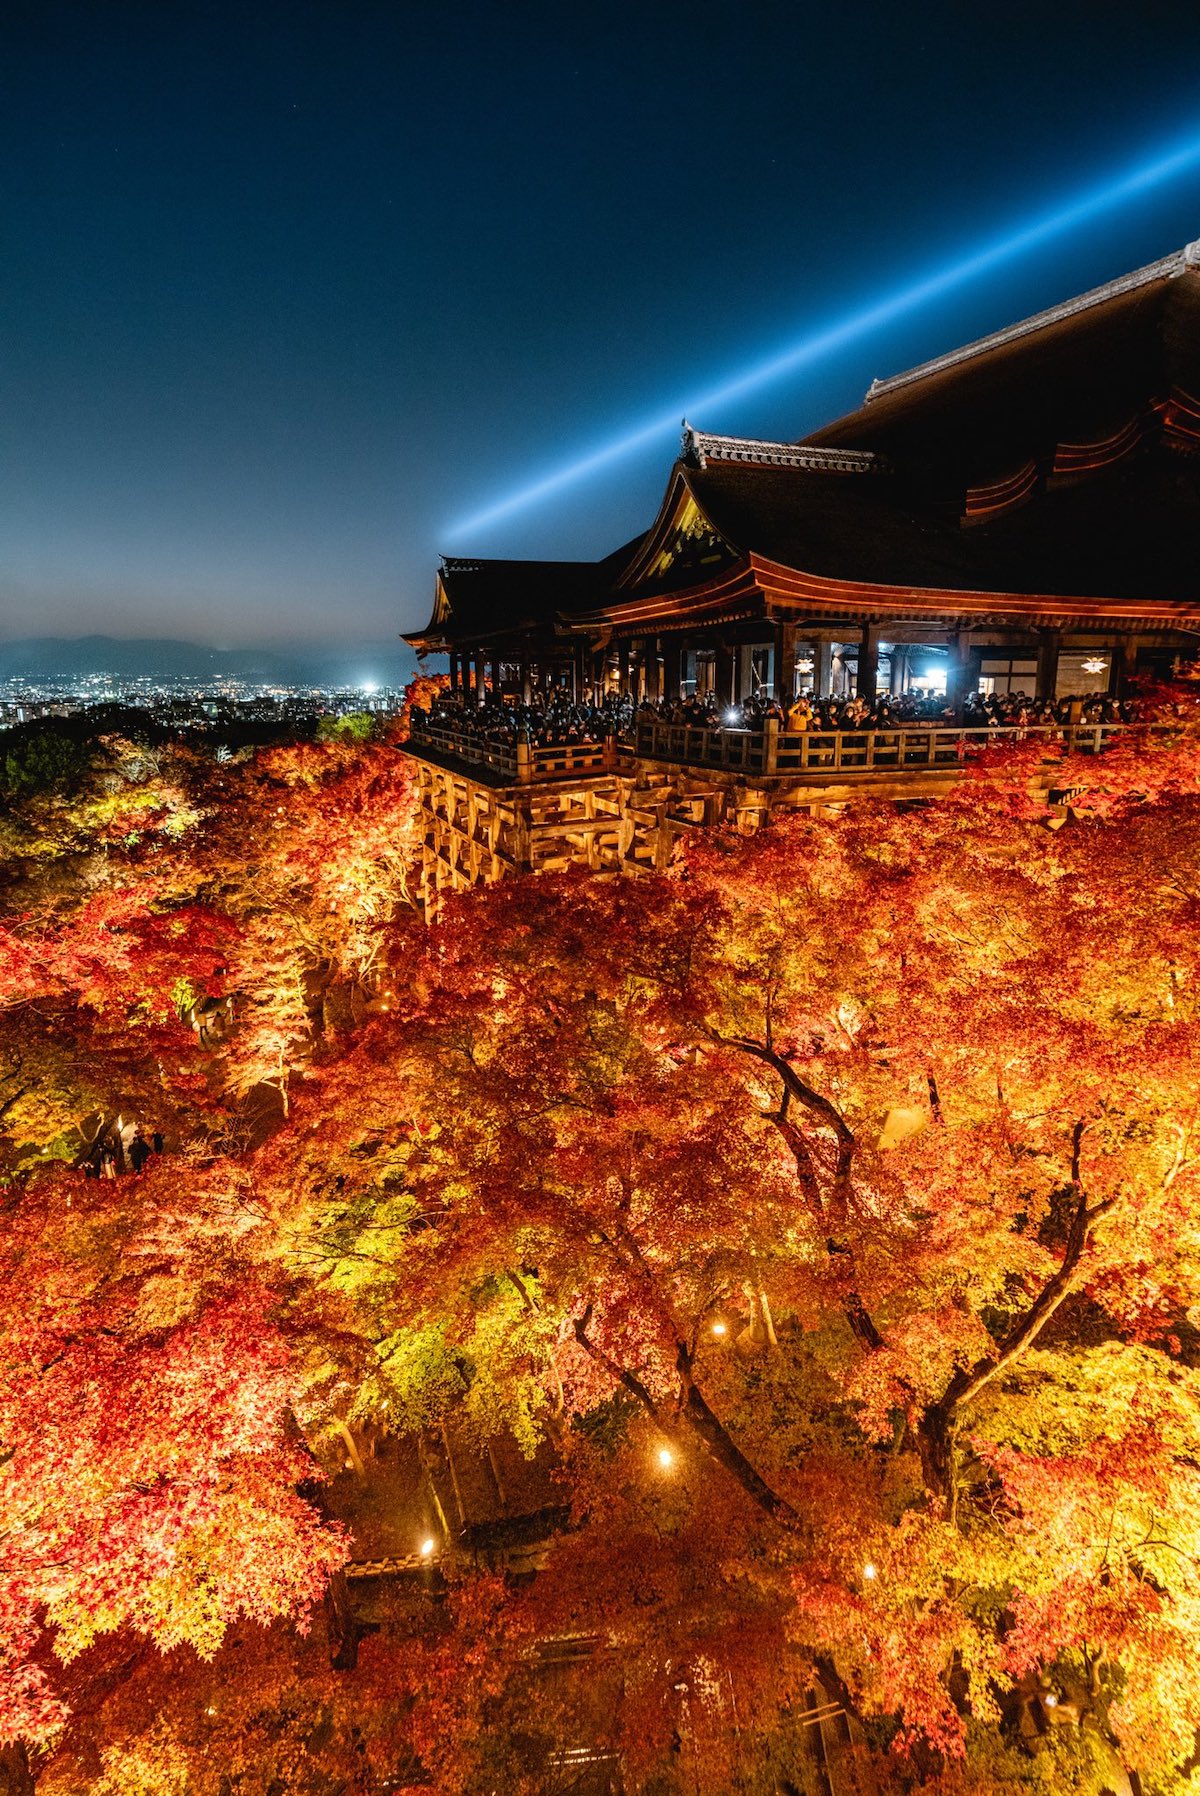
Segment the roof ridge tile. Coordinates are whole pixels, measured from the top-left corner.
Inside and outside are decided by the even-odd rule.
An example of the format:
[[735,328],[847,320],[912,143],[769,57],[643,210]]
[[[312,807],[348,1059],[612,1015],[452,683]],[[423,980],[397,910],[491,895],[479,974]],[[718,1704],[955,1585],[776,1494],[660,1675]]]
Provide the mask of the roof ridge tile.
[[1200,238],[1167,256],[962,346],[894,375],[873,380],[863,402],[868,405],[875,399],[947,370],[989,351],[1006,345],[1157,280],[1172,279],[1200,264]]

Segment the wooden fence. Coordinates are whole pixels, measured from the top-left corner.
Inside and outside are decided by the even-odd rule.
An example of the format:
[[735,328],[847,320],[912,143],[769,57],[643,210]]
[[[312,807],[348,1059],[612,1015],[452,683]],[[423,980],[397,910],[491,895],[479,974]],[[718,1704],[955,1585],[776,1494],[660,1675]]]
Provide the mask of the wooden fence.
[[656,721],[638,721],[629,737],[548,746],[525,741],[484,738],[441,722],[423,722],[413,729],[412,744],[500,776],[502,781],[520,784],[617,770],[633,757],[768,778],[868,774],[873,772],[950,770],[977,749],[1035,741],[1080,752],[1097,752],[1135,725],[1106,724],[969,727],[912,724],[885,729],[787,732],[772,718],[761,729],[712,728]]
[[787,732],[774,719],[760,729],[705,728],[656,722],[637,723],[634,748],[638,756],[693,766],[729,770],[764,776],[949,769],[961,763],[971,750],[1035,740],[1094,753],[1131,726],[1107,724],[1060,726],[958,728],[954,726],[913,725],[884,729]]

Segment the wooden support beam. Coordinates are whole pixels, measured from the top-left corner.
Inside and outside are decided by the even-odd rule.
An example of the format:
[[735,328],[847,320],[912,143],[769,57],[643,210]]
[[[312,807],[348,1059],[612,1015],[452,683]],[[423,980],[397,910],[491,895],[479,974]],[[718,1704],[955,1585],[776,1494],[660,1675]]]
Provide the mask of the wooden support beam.
[[797,627],[793,621],[779,620],[775,626],[774,643],[773,696],[787,707],[795,696],[796,684],[795,672]]
[[1113,653],[1110,683],[1110,692],[1117,696],[1125,696],[1130,692],[1137,670],[1139,639],[1133,635],[1123,635]]
[[959,630],[954,633],[949,646],[946,692],[948,705],[954,705],[961,716],[965,702],[967,685],[971,667],[971,637],[969,631]]
[[1053,628],[1044,628],[1039,631],[1039,642],[1037,654],[1036,698],[1054,700],[1056,693],[1058,660],[1061,643],[1061,632]]
[[873,621],[862,624],[858,656],[856,695],[870,705],[875,705],[878,689],[878,660],[879,624]]

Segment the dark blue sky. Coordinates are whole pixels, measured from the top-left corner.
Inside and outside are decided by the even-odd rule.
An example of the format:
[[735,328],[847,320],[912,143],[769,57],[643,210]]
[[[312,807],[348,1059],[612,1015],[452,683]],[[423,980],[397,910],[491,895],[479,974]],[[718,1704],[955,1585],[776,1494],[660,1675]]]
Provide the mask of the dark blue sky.
[[[437,552],[599,556],[652,518],[675,447],[671,431],[656,445],[479,534],[458,531],[461,520],[824,324],[1200,130],[1200,11],[1194,3],[968,5],[779,3],[555,5],[187,4],[8,2],[0,30],[0,458],[0,634],[173,634],[219,643],[381,639],[425,621]],[[694,421],[708,429],[793,437],[854,404],[869,381],[1200,237],[1200,161],[1192,171],[790,379]]]

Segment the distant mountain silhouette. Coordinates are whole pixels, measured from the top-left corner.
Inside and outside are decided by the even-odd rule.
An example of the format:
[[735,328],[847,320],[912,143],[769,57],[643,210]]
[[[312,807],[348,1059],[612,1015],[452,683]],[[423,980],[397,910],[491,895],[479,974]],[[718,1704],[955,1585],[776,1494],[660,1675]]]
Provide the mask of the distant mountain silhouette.
[[119,679],[138,677],[208,680],[223,676],[245,679],[334,686],[398,685],[410,678],[416,665],[411,651],[399,641],[222,650],[191,642],[160,638],[124,639],[95,635],[78,638],[49,637],[0,642],[0,678],[78,678],[105,673]]

